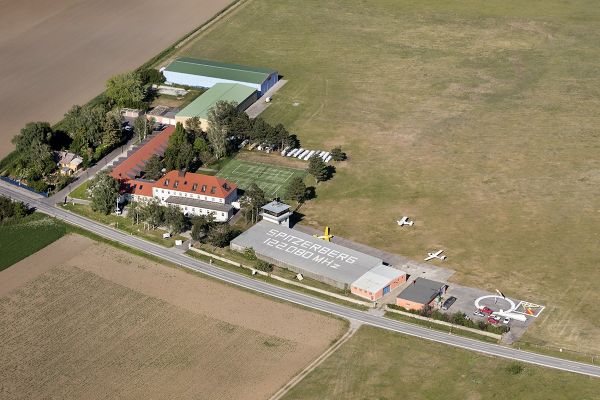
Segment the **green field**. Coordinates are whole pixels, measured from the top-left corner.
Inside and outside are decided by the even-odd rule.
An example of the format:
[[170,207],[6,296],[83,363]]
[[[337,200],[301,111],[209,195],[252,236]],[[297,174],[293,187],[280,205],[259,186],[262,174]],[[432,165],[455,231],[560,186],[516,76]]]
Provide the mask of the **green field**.
[[[363,325],[352,338],[305,378],[285,396],[283,400],[336,399],[355,400],[364,399],[442,399],[446,400],[483,399],[516,399],[541,400],[570,399],[587,400],[596,399],[600,390],[600,380],[593,378],[527,364],[516,364],[510,361],[482,355]],[[518,373],[519,365],[523,369]]]
[[[492,291],[497,288],[510,296],[548,306],[526,335],[525,340],[600,354],[600,319],[587,316],[600,300],[598,234],[600,223],[600,171],[597,160],[600,147],[600,81],[598,70],[600,55],[600,6],[592,0],[552,0],[516,1],[382,0],[367,2],[357,0],[305,1],[250,0],[180,50],[183,55],[274,68],[289,81],[275,96],[262,117],[273,123],[281,122],[302,141],[302,147],[329,149],[339,144],[349,155],[348,161],[337,164],[334,179],[317,185],[317,198],[303,205],[304,222],[315,226],[330,225],[341,236],[419,260],[432,248],[445,248],[448,266],[458,271],[453,280]],[[416,220],[414,229],[400,229],[394,221],[404,214]],[[255,25],[267,15],[272,23]]]
[[0,223],[0,271],[36,252],[60,238],[66,233],[66,225],[50,217],[38,213],[34,213],[20,220],[12,221],[8,223]]
[[224,166],[217,174],[217,176],[227,179],[235,183],[242,189],[247,189],[252,183],[256,183],[265,193],[267,197],[282,197],[290,182],[292,177],[297,176],[304,178],[306,171],[268,164],[257,163],[233,159]]

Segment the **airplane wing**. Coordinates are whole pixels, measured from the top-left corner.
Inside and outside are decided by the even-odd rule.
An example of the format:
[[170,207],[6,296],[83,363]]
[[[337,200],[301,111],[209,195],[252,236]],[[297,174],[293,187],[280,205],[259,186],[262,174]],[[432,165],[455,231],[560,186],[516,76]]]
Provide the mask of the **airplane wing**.
[[428,261],[433,259],[436,258],[435,255],[430,255],[424,259],[424,261]]

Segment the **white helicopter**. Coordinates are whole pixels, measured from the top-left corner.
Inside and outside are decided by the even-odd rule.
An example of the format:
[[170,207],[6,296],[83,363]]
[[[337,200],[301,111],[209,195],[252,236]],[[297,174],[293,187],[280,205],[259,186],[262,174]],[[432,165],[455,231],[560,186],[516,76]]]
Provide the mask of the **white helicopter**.
[[424,259],[424,261],[428,261],[434,259],[438,259],[442,261],[443,261],[448,257],[445,255],[440,255],[442,254],[444,250],[438,250],[440,251],[432,252],[428,252],[428,256]]
[[402,227],[405,226],[413,226],[414,222],[415,221],[411,221],[408,216],[404,216],[399,220],[397,220],[398,225]]

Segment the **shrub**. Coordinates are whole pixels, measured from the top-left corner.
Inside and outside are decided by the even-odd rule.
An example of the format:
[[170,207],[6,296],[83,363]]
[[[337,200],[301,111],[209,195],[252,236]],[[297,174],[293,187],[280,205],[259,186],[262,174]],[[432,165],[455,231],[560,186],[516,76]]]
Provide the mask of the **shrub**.
[[273,271],[273,266],[269,263],[265,261],[261,260],[259,260],[256,265],[256,269],[263,272],[269,272],[269,273]]
[[256,260],[257,258],[254,249],[251,247],[244,249],[243,255],[246,259],[251,260]]
[[505,368],[508,373],[512,375],[517,375],[523,372],[524,368],[522,364],[516,362],[512,362]]

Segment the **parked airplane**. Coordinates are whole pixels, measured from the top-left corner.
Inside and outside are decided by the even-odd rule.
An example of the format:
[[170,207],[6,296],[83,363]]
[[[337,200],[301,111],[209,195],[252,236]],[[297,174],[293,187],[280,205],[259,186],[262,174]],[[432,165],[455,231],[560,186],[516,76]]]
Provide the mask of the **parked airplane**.
[[415,221],[411,221],[408,216],[404,216],[399,220],[397,220],[398,225],[402,227],[405,226],[413,226],[414,222]]
[[330,235],[330,230],[328,226],[326,226],[324,230],[324,235],[320,236],[318,235],[314,235],[314,237],[330,242],[332,241],[330,240],[334,237],[331,233]]
[[443,261],[448,257],[445,255],[441,255],[441,253],[445,250],[440,250],[436,252],[428,252],[428,256],[423,260],[428,261],[434,259],[439,259]]

